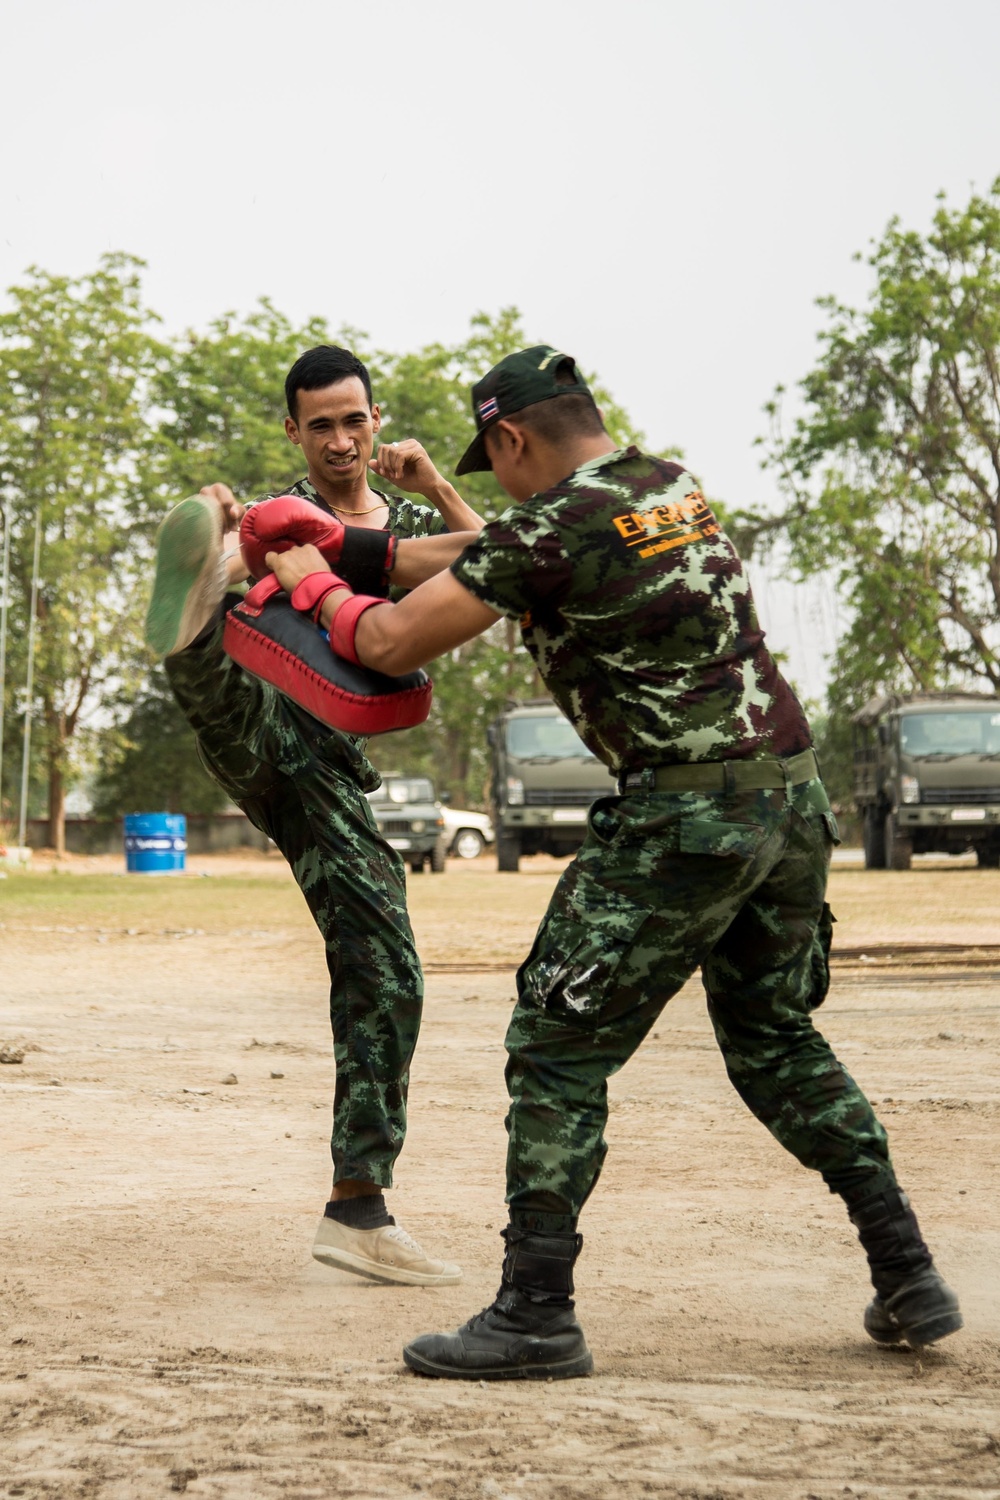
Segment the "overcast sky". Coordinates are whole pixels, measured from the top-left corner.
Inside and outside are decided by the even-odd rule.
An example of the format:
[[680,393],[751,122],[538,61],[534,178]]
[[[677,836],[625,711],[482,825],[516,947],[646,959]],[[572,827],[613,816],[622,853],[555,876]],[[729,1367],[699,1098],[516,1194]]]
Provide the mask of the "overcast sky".
[[[777,383],[795,384],[814,359],[818,294],[864,298],[868,269],[851,261],[894,215],[923,230],[942,188],[956,204],[1000,174],[1000,127],[994,76],[1000,45],[998,0],[838,0],[511,0],[492,6],[461,0],[240,0],[176,0],[157,6],[112,0],[8,2],[3,11],[3,147],[0,153],[0,286],[10,286],[30,264],[71,275],[90,271],[103,251],[127,250],[147,260],[146,298],[175,332],[268,296],[295,320],[316,314],[365,329],[379,346],[395,350],[462,337],[473,311],[517,304],[530,337],[567,350],[596,370],[656,446],[678,444],[710,493],[742,506],[767,503],[773,488],[751,444],[764,425],[760,409]],[[819,692],[836,614],[828,589],[798,592],[760,577],[759,602],[774,645],[790,652],[793,675],[809,693]]]

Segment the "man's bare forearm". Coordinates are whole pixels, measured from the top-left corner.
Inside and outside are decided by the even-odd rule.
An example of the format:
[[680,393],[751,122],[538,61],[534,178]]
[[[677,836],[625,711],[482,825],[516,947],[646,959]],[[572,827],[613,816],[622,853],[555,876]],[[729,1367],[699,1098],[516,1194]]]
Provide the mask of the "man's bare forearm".
[[412,589],[450,566],[475,538],[478,531],[468,530],[426,537],[399,539],[390,580],[393,587]]
[[[390,675],[400,675],[421,666],[488,629],[499,617],[459,583],[450,571],[443,571],[394,606],[386,605],[368,609],[358,621],[355,643],[358,657],[363,664]],[[327,626],[345,596],[332,595],[323,612],[323,623]]]
[[424,498],[434,505],[445,521],[451,532],[470,531],[478,532],[486,523],[462,498],[449,482],[441,478],[439,483],[430,490],[424,492]]
[[[341,638],[334,629],[338,613],[356,597],[344,582],[334,574],[316,546],[307,543],[282,553],[268,552],[265,560],[288,595],[313,575],[330,575],[329,592],[321,601],[318,622],[331,633],[331,643],[343,656],[391,675],[405,674],[488,629],[500,617],[457,580],[446,564],[397,604],[361,598],[359,617],[354,605]],[[431,553],[427,543],[456,543],[455,537],[408,539],[403,545]]]
[[409,438],[396,442],[383,443],[369,463],[369,468],[381,478],[410,493],[418,494],[436,508],[452,532],[483,529],[484,521],[461,497],[455,489],[438,471],[423,446],[414,439]]

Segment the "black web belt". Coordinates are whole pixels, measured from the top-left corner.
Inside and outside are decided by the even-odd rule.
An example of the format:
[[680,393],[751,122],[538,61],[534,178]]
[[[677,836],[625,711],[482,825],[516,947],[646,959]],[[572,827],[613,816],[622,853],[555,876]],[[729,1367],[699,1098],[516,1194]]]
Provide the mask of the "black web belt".
[[814,750],[810,749],[787,759],[769,758],[697,763],[650,767],[621,773],[617,780],[620,794],[631,790],[711,792],[784,788],[803,783],[821,775]]

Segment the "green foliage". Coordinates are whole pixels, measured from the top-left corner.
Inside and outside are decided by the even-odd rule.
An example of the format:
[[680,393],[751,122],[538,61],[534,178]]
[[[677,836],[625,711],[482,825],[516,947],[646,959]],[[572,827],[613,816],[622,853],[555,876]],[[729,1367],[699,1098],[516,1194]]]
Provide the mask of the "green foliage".
[[139,475],[149,380],[164,352],[151,337],[138,283],[141,262],[124,255],[104,256],[96,273],[73,280],[32,269],[25,284],[10,289],[11,309],[0,316],[0,488],[11,519],[12,573],[8,650],[8,712],[24,709],[14,685],[24,682],[35,515],[41,523],[41,580],[35,660],[35,746],[46,764],[54,842],[61,842],[63,785],[71,764],[71,744],[83,717],[111,680],[134,671],[139,637],[135,586],[138,559],[131,525],[143,515],[143,493]]
[[175,702],[162,666],[156,667],[133,702],[119,700],[115,724],[101,736],[102,755],[93,790],[94,814],[98,817],[113,817],[132,812],[157,811],[191,814],[219,812],[228,803],[224,794],[204,769],[197,753],[195,736]]
[[860,312],[826,297],[820,303],[828,315],[820,359],[800,385],[805,408],[788,437],[780,430],[780,392],[768,408],[774,424],[766,447],[788,506],[780,517],[739,517],[736,532],[745,541],[780,540],[801,577],[832,569],[851,612],[852,624],[837,646],[831,701],[855,706],[874,691],[972,684],[1000,689],[1000,178],[987,195],[973,195],[965,209],[951,209],[941,200],[926,237],[892,222],[869,258],[875,280],[868,307]]
[[[524,329],[517,308],[507,306],[494,317],[481,312],[472,317],[469,337],[453,347],[434,343],[414,353],[399,355],[376,352],[370,356],[373,380],[386,425],[382,435],[389,441],[406,436],[416,437],[427,448],[438,467],[449,479],[476,432],[470,404],[470,387],[506,355],[533,343]],[[511,502],[488,472],[464,476],[458,485],[464,498],[489,519],[503,511]],[[587,377],[610,432],[622,445],[643,440],[625,413],[596,378]]]
[[[24,723],[23,712],[23,682],[10,676],[8,650],[8,705],[3,746],[3,774],[0,783],[0,843],[11,843],[16,840],[20,802]],[[26,803],[26,818],[32,819],[46,817],[49,790],[45,764],[37,746],[38,734],[33,732]]]
[[851,716],[854,704],[832,699],[824,710],[806,706],[823,775],[831,801],[839,812],[851,806],[853,799],[853,749]]
[[[474,435],[470,386],[505,354],[532,343],[515,308],[473,316],[468,336],[452,346],[434,343],[409,354],[374,350],[358,329],[331,330],[320,317],[296,326],[264,298],[246,317],[231,313],[168,344],[153,340],[138,286],[141,263],[122,255],[107,257],[95,274],[75,281],[32,271],[27,285],[11,290],[12,310],[0,319],[0,482],[13,507],[14,585],[8,670],[8,726],[17,705],[13,684],[23,681],[28,582],[34,505],[41,502],[44,532],[37,678],[41,723],[36,746],[46,759],[50,812],[60,818],[62,776],[73,768],[69,748],[96,699],[102,700],[112,719],[98,730],[97,811],[109,815],[137,808],[208,812],[222,800],[195,758],[193,738],[141,644],[153,532],[169,504],[215,480],[225,480],[242,499],[281,487],[302,474],[301,456],[284,435],[284,377],[297,356],[316,343],[335,341],[353,349],[369,366],[388,437],[417,436],[448,477]],[[486,776],[486,726],[506,699],[540,691],[533,664],[507,621],[434,664],[435,701],[426,726],[373,744],[372,754],[383,767],[427,771],[458,800],[483,804]],[[489,518],[510,504],[489,473],[463,479],[461,494]],[[626,415],[596,379],[591,386],[617,442],[643,442]],[[5,788],[12,791],[14,734],[8,727]]]
[[282,487],[301,475],[301,456],[284,435],[284,378],[293,363],[304,350],[332,339],[327,325],[318,317],[297,328],[265,298],[245,319],[231,312],[214,321],[204,335],[190,333],[174,344],[169,362],[160,370],[151,395],[162,414],[149,448],[148,473],[167,505],[215,480],[225,480],[242,499]]

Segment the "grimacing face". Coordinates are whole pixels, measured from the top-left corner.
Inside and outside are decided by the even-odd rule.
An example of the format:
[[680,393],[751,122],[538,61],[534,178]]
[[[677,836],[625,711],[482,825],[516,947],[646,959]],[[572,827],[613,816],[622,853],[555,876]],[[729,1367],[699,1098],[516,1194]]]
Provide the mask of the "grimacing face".
[[380,413],[377,405],[369,406],[365,387],[357,376],[350,376],[321,389],[297,391],[297,419],[286,418],[285,429],[290,440],[301,448],[307,463],[310,479],[336,486],[354,484],[367,475],[367,464],[373,453],[374,439],[380,427]]

